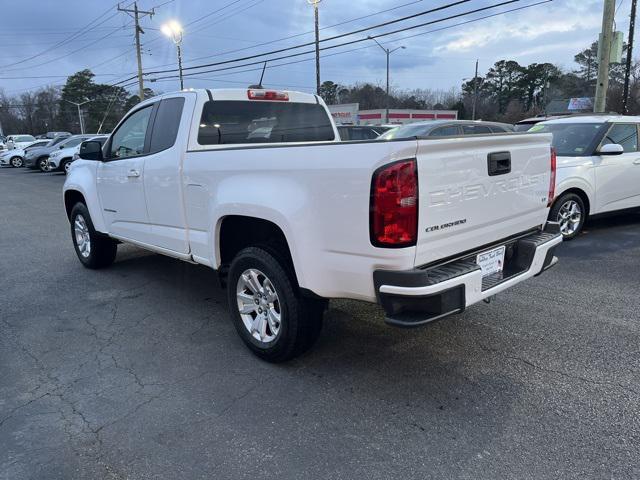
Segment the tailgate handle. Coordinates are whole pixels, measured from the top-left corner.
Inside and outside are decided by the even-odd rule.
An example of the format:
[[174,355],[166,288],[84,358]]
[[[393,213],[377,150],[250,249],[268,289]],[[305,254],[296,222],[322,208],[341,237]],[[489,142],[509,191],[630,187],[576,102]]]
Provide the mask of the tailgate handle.
[[506,151],[507,152],[497,152],[489,153],[487,157],[488,171],[488,176],[494,176],[507,174],[511,172],[511,157],[510,152]]

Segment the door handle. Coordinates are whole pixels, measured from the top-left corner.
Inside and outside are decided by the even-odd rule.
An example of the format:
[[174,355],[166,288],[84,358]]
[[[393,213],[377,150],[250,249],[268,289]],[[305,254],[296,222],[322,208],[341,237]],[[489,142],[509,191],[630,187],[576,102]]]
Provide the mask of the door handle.
[[128,171],[127,177],[132,178],[136,178],[140,177],[140,173],[138,170],[132,169]]

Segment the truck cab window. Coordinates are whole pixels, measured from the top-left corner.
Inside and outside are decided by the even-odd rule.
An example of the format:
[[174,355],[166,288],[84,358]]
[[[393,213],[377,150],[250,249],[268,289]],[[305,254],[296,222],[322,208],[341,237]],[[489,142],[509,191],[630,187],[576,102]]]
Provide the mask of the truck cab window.
[[109,158],[116,159],[129,157],[139,155],[143,153],[144,149],[146,134],[151,114],[154,106],[152,104],[137,111],[127,118],[114,134],[109,153]]
[[252,102],[240,101],[209,101],[204,106],[199,128],[198,141],[201,145],[294,142],[329,141],[334,140],[334,132],[329,116],[324,108],[320,104],[259,101]]
[[175,143],[178,132],[184,104],[184,98],[180,97],[164,99],[160,102],[152,130],[150,145],[150,153],[160,152],[172,147]]

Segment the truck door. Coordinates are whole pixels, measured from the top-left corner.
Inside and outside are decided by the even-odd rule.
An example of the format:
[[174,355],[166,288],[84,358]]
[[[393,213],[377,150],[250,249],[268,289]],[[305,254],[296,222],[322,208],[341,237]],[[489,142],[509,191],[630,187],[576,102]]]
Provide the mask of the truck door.
[[106,225],[108,232],[116,236],[149,244],[150,234],[143,181],[145,156],[148,150],[150,122],[157,104],[152,104],[143,107],[130,114],[118,127],[107,144],[104,161],[99,164],[97,174],[97,188]]
[[[187,237],[186,224],[182,195],[181,174],[182,156],[186,150],[186,141],[190,124],[190,110],[184,108],[186,99],[193,102],[193,98],[174,97],[161,100],[152,123],[149,153],[145,158],[145,174],[143,180],[152,244],[172,251],[185,254],[189,252],[189,245]],[[177,135],[181,129],[183,135]]]
[[619,123],[612,125],[602,141],[601,146],[612,143],[623,145],[624,153],[619,155],[603,155],[596,159],[596,199],[598,206],[597,212],[604,212],[640,206],[640,152],[638,146],[638,139],[637,124],[628,124]]

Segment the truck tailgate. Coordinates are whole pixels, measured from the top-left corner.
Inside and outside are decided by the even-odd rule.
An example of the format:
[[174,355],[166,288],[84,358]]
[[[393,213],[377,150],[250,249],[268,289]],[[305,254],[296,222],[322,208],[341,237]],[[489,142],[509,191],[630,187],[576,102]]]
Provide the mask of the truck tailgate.
[[419,211],[418,232],[415,265],[424,265],[465,252],[475,250],[542,225],[546,222],[550,175],[550,135],[508,134],[491,136],[474,136],[418,140],[417,153],[419,192]]

